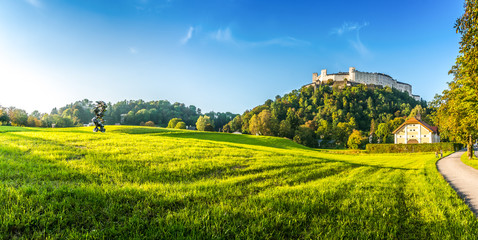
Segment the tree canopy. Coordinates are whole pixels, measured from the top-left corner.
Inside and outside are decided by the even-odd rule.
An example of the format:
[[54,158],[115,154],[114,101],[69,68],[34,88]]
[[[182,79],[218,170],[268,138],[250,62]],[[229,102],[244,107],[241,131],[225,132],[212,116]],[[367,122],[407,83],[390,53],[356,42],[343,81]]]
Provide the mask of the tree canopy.
[[456,21],[455,28],[457,33],[461,34],[460,49],[456,62],[449,73],[454,76],[453,81],[448,84],[448,89],[443,91],[442,95],[436,96],[434,103],[437,108],[436,118],[443,133],[451,139],[468,145],[468,157],[471,158],[473,153],[473,143],[478,136],[478,37],[478,2],[475,0],[465,0],[465,13]]
[[319,139],[324,143],[329,144],[333,147],[345,147],[354,129],[362,132],[361,137],[375,132],[377,127],[381,123],[385,124],[387,131],[382,136],[386,139],[394,127],[398,127],[411,114],[416,114],[419,110],[424,118],[429,118],[427,106],[425,101],[418,102],[406,93],[387,87],[383,88],[360,85],[341,88],[333,87],[325,84],[316,87],[310,86],[295,90],[283,96],[276,96],[274,100],[268,100],[263,104],[245,112],[228,123],[230,131],[240,130],[244,133],[286,137],[305,145],[312,146],[316,144],[311,142],[311,137],[315,143]]

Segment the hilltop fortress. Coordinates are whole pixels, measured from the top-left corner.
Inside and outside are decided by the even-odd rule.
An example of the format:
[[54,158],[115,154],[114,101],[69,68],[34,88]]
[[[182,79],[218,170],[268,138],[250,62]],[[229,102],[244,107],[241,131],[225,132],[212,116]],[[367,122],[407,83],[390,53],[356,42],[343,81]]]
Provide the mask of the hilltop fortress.
[[357,71],[354,67],[350,67],[348,72],[343,72],[328,74],[326,69],[321,70],[321,74],[313,73],[312,78],[312,83],[307,86],[316,86],[321,84],[332,83],[344,83],[349,86],[360,84],[383,87],[387,86],[398,90],[404,92],[406,92],[417,101],[421,100],[421,96],[412,94],[412,86],[409,84],[397,81],[388,75],[381,73],[374,73]]

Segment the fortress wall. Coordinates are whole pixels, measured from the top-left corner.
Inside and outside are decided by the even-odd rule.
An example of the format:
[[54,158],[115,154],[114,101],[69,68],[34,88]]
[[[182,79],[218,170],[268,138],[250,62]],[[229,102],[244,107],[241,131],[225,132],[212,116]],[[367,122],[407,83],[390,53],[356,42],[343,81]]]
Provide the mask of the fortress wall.
[[[332,79],[335,81],[344,81],[345,79],[349,79],[349,75],[332,75],[333,77]],[[326,81],[330,78],[328,78],[324,80],[326,80]],[[327,76],[332,76],[330,75],[329,75]]]
[[350,80],[349,75],[336,74],[332,74],[330,75],[321,75],[319,78],[320,81],[322,82],[326,82],[330,79],[332,79],[334,81],[344,81],[346,79]]
[[395,88],[403,92],[406,92],[410,94],[411,96],[412,92],[412,87],[410,85],[401,83],[397,83]]
[[364,72],[356,71],[355,74],[355,82],[361,83],[364,84],[373,84],[378,85],[378,76],[376,75]]
[[344,73],[334,74],[327,74],[327,70],[325,69],[322,70],[320,75],[313,73],[313,83],[319,84],[323,82],[326,83],[330,78],[334,81],[343,81],[346,79],[351,82],[361,83],[359,84],[386,86],[391,87],[403,92],[407,92],[411,96],[413,96],[416,100],[421,98],[417,95],[412,95],[412,86],[408,84],[399,82],[391,77],[385,74],[379,73],[373,73],[356,71],[354,67],[351,67],[348,74]]

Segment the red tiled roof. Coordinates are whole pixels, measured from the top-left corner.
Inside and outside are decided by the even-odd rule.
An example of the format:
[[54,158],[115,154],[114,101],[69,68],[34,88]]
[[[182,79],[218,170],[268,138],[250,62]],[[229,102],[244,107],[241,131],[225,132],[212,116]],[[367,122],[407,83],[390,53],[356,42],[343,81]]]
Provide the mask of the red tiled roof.
[[433,127],[426,123],[413,117],[406,121],[391,133],[394,134],[400,129],[404,126],[410,124],[419,124],[421,125],[430,131],[434,133],[437,133],[438,131],[437,127]]

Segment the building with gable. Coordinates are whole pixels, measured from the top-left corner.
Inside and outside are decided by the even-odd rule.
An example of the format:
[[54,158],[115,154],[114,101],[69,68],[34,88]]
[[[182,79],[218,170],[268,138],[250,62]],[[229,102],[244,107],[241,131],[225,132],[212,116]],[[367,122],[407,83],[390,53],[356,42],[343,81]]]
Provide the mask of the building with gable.
[[406,121],[396,129],[393,132],[395,141],[395,144],[409,144],[430,143],[436,143],[440,142],[440,138],[438,132],[437,127],[433,127],[429,125],[420,119],[420,115],[416,118],[411,118]]

